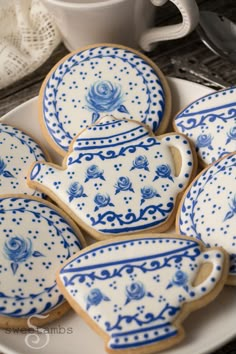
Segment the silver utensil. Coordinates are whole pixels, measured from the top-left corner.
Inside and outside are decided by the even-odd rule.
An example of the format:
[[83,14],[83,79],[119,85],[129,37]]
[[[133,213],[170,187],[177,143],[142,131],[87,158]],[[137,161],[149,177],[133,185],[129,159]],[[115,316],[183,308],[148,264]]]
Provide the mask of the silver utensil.
[[213,12],[207,11],[200,11],[200,17],[199,24],[197,28],[197,31],[201,39],[206,46],[216,54],[227,59],[233,63],[236,63],[236,24],[227,18],[223,16]]

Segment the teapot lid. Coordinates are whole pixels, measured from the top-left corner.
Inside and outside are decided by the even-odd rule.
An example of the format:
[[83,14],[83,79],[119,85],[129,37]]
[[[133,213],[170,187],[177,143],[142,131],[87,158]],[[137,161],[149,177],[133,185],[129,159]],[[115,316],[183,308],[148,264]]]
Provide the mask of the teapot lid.
[[93,125],[86,129],[80,134],[78,136],[73,145],[73,150],[94,149],[104,149],[118,146],[130,143],[145,137],[150,137],[150,131],[143,125],[135,121],[124,119],[117,119],[112,116],[106,116],[97,121],[97,124]]

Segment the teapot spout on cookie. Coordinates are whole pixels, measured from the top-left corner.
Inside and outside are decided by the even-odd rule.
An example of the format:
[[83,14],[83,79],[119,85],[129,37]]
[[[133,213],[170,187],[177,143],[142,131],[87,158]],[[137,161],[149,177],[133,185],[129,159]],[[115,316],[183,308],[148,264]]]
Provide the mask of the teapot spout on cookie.
[[[28,175],[28,183],[30,187],[33,187],[37,189],[40,189],[40,185],[42,185],[47,188],[47,190],[51,191],[55,193],[57,186],[55,183],[53,176],[57,175],[58,173],[62,172],[62,171],[59,166],[43,161],[41,162],[37,162],[33,164],[30,171]],[[52,178],[48,177],[52,175]]]

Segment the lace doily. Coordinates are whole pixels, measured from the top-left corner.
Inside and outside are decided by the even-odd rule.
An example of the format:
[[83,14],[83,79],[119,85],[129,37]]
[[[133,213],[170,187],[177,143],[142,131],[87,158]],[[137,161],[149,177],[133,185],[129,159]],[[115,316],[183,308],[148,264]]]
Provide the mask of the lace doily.
[[37,69],[41,65],[45,62],[60,41],[60,35],[52,18],[43,5],[39,0],[0,0],[0,89],[5,87]]

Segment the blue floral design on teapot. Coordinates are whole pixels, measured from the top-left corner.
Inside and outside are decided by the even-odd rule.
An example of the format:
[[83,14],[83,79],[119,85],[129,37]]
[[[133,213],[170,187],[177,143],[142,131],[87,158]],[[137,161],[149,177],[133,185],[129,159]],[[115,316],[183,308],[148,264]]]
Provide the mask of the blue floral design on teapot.
[[149,171],[148,164],[149,166],[149,164],[148,160],[146,156],[137,156],[133,162],[133,165],[131,169],[129,170],[131,171],[135,169],[143,169],[147,171]]
[[69,202],[71,202],[76,198],[87,197],[87,196],[84,192],[84,187],[80,184],[78,182],[75,182],[71,183],[67,191],[67,193],[69,197]]
[[157,193],[156,189],[151,186],[143,186],[145,187],[141,188],[141,195],[142,197],[140,205],[142,205],[146,200],[156,197],[161,197],[160,194]]
[[117,182],[115,186],[116,189],[115,194],[117,194],[122,191],[130,191],[134,193],[134,189],[132,188],[132,184],[129,178],[127,177],[121,176],[117,181]]
[[98,178],[105,181],[105,179],[103,175],[104,171],[100,169],[97,165],[93,164],[94,165],[89,166],[86,171],[86,177],[85,182],[87,182],[91,179],[95,179]]
[[173,182],[174,182],[173,177],[171,175],[171,169],[169,165],[167,164],[163,164],[159,166],[156,169],[156,175],[153,180],[154,181],[155,181],[159,178],[166,178],[172,181]]
[[96,195],[94,199],[95,204],[96,204],[94,211],[96,211],[100,208],[102,208],[108,206],[114,206],[113,202],[112,204],[111,201],[110,196],[107,194],[103,194],[100,193],[96,194]]

